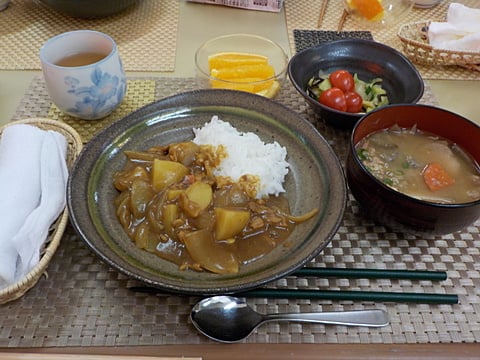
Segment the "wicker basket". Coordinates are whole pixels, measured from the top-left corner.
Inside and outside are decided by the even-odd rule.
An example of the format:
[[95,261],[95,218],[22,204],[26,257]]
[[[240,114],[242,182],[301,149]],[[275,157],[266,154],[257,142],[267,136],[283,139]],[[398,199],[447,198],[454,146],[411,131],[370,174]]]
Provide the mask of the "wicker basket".
[[[65,229],[68,222],[68,213],[66,207],[62,213],[51,226],[45,244],[40,261],[24,278],[9,286],[0,290],[0,305],[17,299],[24,295],[30,289],[34,286],[43,274],[46,274],[46,269],[50,261],[57,249]],[[37,118],[15,121],[9,123],[0,128],[0,135],[6,127],[16,124],[28,124],[33,125],[45,130],[54,130],[64,135],[68,142],[67,157],[67,163],[68,167],[72,166],[82,147],[82,141],[80,135],[71,127],[59,121],[49,119]]]
[[429,45],[428,38],[428,30],[429,22],[415,22],[402,25],[398,32],[398,36],[402,42],[404,53],[415,63],[426,65],[445,65],[443,66],[455,65],[465,67],[474,70],[480,71],[480,52],[465,52],[436,49]]

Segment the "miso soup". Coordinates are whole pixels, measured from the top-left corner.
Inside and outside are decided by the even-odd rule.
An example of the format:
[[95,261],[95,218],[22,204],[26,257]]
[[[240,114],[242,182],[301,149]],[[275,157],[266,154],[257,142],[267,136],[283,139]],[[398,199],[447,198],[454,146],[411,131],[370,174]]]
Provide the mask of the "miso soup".
[[436,135],[419,130],[414,127],[407,129],[396,126],[369,135],[360,141],[356,146],[356,151],[359,158],[368,170],[378,179],[390,187],[400,192],[415,198],[432,202],[450,204],[472,202],[480,199],[480,169],[478,164],[462,149],[458,145]]

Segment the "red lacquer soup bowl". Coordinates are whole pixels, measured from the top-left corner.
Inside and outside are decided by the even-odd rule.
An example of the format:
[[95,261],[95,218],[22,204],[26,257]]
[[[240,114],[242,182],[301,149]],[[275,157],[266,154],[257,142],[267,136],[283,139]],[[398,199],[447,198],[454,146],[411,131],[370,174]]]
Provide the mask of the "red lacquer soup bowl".
[[389,105],[365,115],[356,125],[351,133],[349,155],[347,160],[346,171],[348,184],[352,193],[361,206],[361,212],[382,224],[401,231],[415,233],[445,234],[459,231],[472,224],[480,217],[480,199],[468,202],[449,204],[437,203],[421,200],[408,196],[393,189],[374,177],[362,162],[355,148],[358,143],[369,134],[397,125],[403,128],[410,128],[415,127],[426,132],[438,135],[456,144],[472,157],[476,164],[480,164],[480,127],[475,123],[455,113],[432,106],[422,105]]

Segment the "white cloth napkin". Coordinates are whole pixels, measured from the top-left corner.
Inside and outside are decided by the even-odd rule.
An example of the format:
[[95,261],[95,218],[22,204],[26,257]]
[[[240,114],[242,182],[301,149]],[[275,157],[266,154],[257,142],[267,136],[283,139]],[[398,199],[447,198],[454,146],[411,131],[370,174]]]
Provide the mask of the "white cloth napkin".
[[23,124],[8,126],[3,132],[0,142],[0,197],[2,204],[0,208],[0,289],[12,284],[27,274],[40,261],[40,250],[47,237],[50,226],[63,210],[66,202],[65,195],[68,172],[65,158],[67,147],[67,142],[64,136],[54,131],[44,131],[34,126]]
[[480,52],[480,9],[470,8],[462,4],[456,3],[451,3],[448,9],[446,22],[431,22],[429,26],[428,33],[429,42],[434,48],[447,50],[460,51]]

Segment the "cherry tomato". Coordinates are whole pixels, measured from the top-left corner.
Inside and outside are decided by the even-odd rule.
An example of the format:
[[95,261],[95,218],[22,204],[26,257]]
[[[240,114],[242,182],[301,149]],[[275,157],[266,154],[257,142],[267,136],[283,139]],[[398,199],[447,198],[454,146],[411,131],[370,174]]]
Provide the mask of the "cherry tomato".
[[360,112],[362,109],[363,100],[361,96],[356,92],[352,91],[345,93],[345,97],[347,105],[347,112],[356,113]]
[[353,76],[347,71],[345,70],[337,70],[330,74],[329,79],[332,86],[332,87],[336,87],[343,91],[344,92],[354,91],[355,87],[355,84]]
[[331,108],[342,111],[347,111],[347,106],[346,99],[343,91],[335,87],[333,87],[324,91],[320,94],[319,101],[324,105]]

